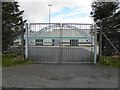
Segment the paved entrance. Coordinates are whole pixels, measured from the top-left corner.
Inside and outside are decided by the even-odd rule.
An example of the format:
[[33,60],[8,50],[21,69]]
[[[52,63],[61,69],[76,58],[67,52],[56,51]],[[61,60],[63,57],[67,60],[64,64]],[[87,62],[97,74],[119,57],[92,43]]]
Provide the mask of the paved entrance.
[[30,88],[117,88],[118,86],[118,70],[116,69],[110,68],[100,67],[93,65],[84,64],[78,65],[62,65],[44,64],[34,64],[32,65],[25,66],[21,66],[13,67],[3,68],[3,87],[13,87]]

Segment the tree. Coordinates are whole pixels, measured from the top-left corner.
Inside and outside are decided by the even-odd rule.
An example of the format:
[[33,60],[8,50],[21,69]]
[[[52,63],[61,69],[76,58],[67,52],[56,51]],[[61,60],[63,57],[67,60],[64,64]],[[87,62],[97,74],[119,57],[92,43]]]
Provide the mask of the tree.
[[[120,36],[119,38],[120,34],[119,30],[120,28],[120,9],[119,5],[120,3],[118,2],[101,2],[93,1],[92,6],[91,4],[92,9],[91,13],[90,13],[94,20],[100,28],[100,23],[102,26],[102,30],[112,42],[117,49],[120,50]],[[111,55],[116,53],[116,51],[112,48],[108,42],[105,37],[102,37],[102,53],[104,53],[106,55]],[[98,19],[102,20],[100,21],[102,22],[97,22]]]
[[21,25],[22,25],[24,21],[23,20],[23,16],[22,16],[24,12],[23,10],[21,11],[20,12],[18,2],[2,2],[2,51],[6,51],[9,47],[9,46],[13,44],[13,41],[21,35]]

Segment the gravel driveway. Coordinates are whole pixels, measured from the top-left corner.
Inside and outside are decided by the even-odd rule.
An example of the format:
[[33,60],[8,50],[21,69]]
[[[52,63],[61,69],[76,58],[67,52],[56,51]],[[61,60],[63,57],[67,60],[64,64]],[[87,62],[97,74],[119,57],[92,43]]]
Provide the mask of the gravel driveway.
[[118,88],[118,71],[117,69],[102,67],[91,64],[70,65],[45,64],[35,64],[31,65],[21,66],[11,67],[7,67],[3,68],[3,87],[14,87],[29,88],[33,87],[38,88],[54,88],[52,87],[61,88]]

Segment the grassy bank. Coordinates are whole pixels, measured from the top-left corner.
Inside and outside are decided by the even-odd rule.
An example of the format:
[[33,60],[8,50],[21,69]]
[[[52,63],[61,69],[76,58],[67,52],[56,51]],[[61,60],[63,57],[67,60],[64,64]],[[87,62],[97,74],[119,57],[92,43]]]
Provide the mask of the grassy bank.
[[120,69],[120,56],[103,56],[105,57],[101,57],[99,62],[98,63],[98,64],[111,67],[117,67],[115,68],[119,67]]
[[9,54],[6,54],[2,55],[2,65],[3,67],[10,66],[21,65],[32,64],[32,60],[24,60],[24,58],[20,55]]

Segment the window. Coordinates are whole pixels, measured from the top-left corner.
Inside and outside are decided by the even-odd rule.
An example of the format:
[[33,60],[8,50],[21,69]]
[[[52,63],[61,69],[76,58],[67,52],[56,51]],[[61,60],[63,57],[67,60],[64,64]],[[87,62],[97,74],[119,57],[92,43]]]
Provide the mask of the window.
[[54,46],[54,39],[52,39],[52,46]]
[[70,40],[70,46],[78,46],[78,40]]
[[36,45],[44,46],[43,45],[43,39],[36,39]]
[[52,39],[52,46],[59,46],[60,44],[60,40],[58,39]]

